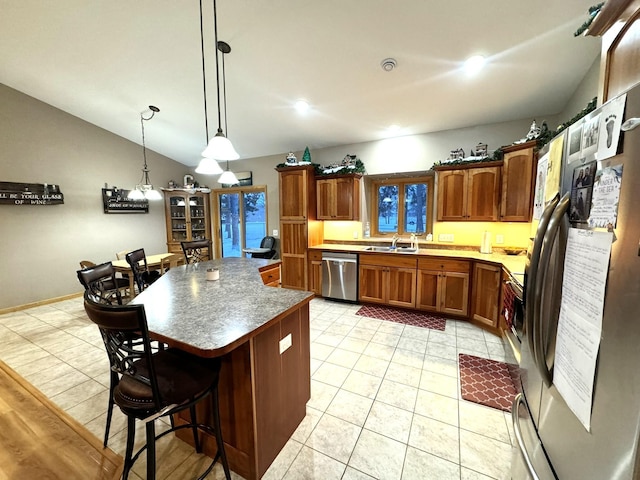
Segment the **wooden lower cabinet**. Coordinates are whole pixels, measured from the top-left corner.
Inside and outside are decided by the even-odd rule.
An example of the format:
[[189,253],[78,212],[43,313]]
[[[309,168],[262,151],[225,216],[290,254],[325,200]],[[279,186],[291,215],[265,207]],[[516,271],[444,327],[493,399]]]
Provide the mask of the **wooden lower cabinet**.
[[460,316],[468,316],[470,264],[468,261],[433,259],[418,259],[416,309],[443,313]]
[[495,265],[475,262],[474,267],[473,276],[472,311],[471,319],[481,324],[497,330],[498,326],[501,295],[501,283],[502,267]]
[[359,300],[363,302],[378,303],[401,307],[414,308],[416,297],[416,269],[417,261],[415,257],[392,255],[386,255],[360,255],[359,278]]
[[268,286],[279,287],[280,285],[280,273],[281,263],[280,262],[271,264],[261,268],[259,270],[263,283]]
[[322,295],[322,252],[318,250],[308,250],[308,273],[309,271],[308,289],[316,295]]

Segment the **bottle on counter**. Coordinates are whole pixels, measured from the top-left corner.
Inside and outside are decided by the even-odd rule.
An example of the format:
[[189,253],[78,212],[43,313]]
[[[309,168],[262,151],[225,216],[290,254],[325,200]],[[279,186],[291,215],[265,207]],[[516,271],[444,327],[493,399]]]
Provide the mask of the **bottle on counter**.
[[370,238],[370,222],[366,222],[365,224],[364,233],[363,237],[366,238]]

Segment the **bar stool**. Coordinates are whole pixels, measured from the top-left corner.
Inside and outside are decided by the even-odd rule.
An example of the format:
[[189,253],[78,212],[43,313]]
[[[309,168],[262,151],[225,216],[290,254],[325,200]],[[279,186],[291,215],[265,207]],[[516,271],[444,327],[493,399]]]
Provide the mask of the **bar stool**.
[[[160,272],[154,270],[149,271],[145,254],[144,249],[141,248],[130,252],[126,254],[125,258],[131,269],[136,283],[138,287],[139,292],[141,292],[160,277]],[[142,261],[143,265],[140,265]]]
[[181,242],[182,249],[185,257],[186,264],[195,263],[212,259],[213,257],[211,249],[212,248],[212,244],[211,240],[205,239],[206,240],[186,241]]
[[[192,428],[197,453],[202,450],[198,434],[198,428],[211,434],[216,438],[217,452],[211,464],[198,479],[204,479],[214,467],[216,462],[220,459],[227,480],[231,479],[220,426],[218,384],[221,363],[220,359],[204,359],[173,348],[152,353],[145,312],[143,305],[107,305],[97,302],[87,290],[84,297],[84,307],[89,318],[99,327],[112,368],[121,376],[113,394],[114,402],[127,417],[127,442],[122,480],[127,480],[132,467],[142,452],[146,450],[147,462],[147,480],[154,480],[156,467],[156,440],[173,431],[184,428]],[[155,419],[174,414],[189,408],[192,423],[176,426],[158,435],[155,434]],[[196,404],[210,396],[212,400],[214,427],[196,423]],[[146,444],[133,455],[136,419],[146,423]],[[142,339],[137,348],[131,348],[127,340],[134,333]]]

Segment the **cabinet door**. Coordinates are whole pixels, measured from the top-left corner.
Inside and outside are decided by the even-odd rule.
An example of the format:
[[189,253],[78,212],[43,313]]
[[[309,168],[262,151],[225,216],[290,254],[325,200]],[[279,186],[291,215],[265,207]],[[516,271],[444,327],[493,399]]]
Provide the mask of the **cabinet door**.
[[359,300],[364,302],[379,303],[386,303],[384,288],[384,282],[387,276],[386,273],[386,267],[371,265],[359,265]]
[[473,297],[472,319],[491,327],[497,328],[499,317],[499,309],[501,289],[501,267],[493,265],[478,263],[474,263],[473,288]]
[[188,235],[188,240],[202,240],[210,238],[209,232],[209,224],[208,203],[202,194],[197,195],[190,195],[187,200],[189,206],[188,209],[188,224],[189,228]]
[[335,180],[333,179],[316,180],[317,202],[317,220],[332,220],[335,215]]
[[282,262],[282,287],[298,289],[307,289],[307,257],[306,253],[307,241],[307,227],[306,222],[292,222],[280,222],[281,238],[281,250],[280,254]]
[[317,295],[322,295],[322,252],[315,250],[310,250],[308,253],[308,259],[309,265],[308,269],[309,275],[309,280],[308,282],[309,290]]
[[296,169],[291,171],[284,172],[280,172],[279,178],[280,198],[280,219],[307,219],[307,170]]
[[360,190],[359,188],[360,182],[359,178],[346,177],[348,178],[338,178],[334,179],[334,201],[335,203],[334,220],[358,220],[360,213]]
[[457,221],[464,220],[466,216],[467,192],[467,172],[464,170],[450,170],[438,172],[438,188],[437,211],[437,221]]
[[468,312],[469,288],[469,273],[445,272],[440,276],[440,305],[439,312],[462,316],[466,316]]
[[438,311],[440,303],[439,281],[440,271],[424,270],[420,269],[417,274],[417,287],[416,308],[429,311]]
[[500,167],[487,167],[483,168],[472,168],[467,171],[468,175],[468,185],[467,210],[466,219],[474,221],[498,221],[498,207],[500,187],[499,181],[500,175]]
[[532,207],[532,203],[534,156],[534,150],[532,146],[521,150],[505,153],[502,174],[501,220],[512,222],[527,222],[531,220]]
[[416,268],[407,268],[387,267],[387,275],[386,284],[388,304],[394,306],[414,308],[416,299]]

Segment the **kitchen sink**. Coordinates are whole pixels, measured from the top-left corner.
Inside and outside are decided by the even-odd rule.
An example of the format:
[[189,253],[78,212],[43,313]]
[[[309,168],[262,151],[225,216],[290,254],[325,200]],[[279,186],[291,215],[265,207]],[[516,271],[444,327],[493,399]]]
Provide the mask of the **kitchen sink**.
[[416,253],[418,249],[409,247],[401,247],[379,246],[369,246],[364,248],[364,251],[377,252],[385,252],[406,253]]

